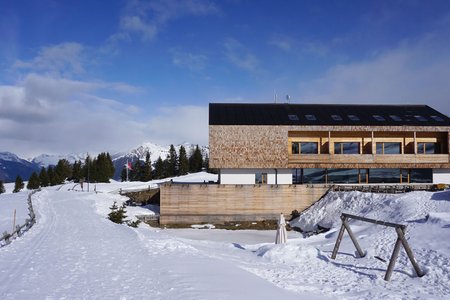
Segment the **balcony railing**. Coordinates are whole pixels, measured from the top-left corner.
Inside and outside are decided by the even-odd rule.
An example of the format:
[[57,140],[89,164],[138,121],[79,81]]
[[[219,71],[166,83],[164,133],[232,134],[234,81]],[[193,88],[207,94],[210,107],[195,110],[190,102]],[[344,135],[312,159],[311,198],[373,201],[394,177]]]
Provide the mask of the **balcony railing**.
[[302,163],[315,163],[338,164],[344,163],[363,164],[382,164],[397,163],[428,164],[432,163],[441,164],[450,162],[448,154],[293,154],[289,156],[289,164]]

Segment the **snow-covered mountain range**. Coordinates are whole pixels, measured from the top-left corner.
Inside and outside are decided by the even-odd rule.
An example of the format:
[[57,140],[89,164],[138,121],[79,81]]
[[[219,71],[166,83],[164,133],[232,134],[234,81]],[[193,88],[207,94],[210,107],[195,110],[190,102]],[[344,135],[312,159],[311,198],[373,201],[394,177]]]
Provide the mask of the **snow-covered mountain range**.
[[[19,175],[26,181],[34,171],[38,171],[43,167],[47,167],[51,165],[56,165],[59,160],[65,159],[72,163],[76,161],[84,162],[88,153],[69,154],[63,155],[42,154],[36,157],[28,159],[23,159],[12,153],[8,152],[0,152],[0,180],[7,182],[12,182]],[[154,162],[160,157],[164,160],[168,155],[170,146],[166,145],[164,146],[149,142],[147,142],[125,151],[110,154],[116,170],[114,178],[119,178],[122,168],[127,161],[133,163],[137,160],[144,160],[148,151],[150,154],[151,161]],[[188,143],[173,145],[178,152],[181,145],[184,146],[188,155],[192,152],[196,145]],[[204,156],[208,153],[208,147],[199,145]],[[94,157],[99,154],[89,152],[90,157]]]

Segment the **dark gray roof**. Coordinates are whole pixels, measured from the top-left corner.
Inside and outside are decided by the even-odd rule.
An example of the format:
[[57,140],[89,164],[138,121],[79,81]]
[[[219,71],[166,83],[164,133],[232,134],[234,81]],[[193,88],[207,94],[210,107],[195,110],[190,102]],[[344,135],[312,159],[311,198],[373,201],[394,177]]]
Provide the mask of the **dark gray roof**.
[[450,126],[450,118],[426,105],[389,105],[319,104],[261,104],[209,103],[209,125],[340,125],[401,126],[405,125],[422,126]]

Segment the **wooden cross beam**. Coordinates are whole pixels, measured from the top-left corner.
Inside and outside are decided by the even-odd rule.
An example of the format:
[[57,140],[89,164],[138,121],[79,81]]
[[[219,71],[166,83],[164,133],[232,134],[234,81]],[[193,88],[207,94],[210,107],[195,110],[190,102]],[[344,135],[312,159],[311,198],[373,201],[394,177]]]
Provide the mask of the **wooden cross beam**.
[[406,225],[382,221],[359,216],[348,214],[343,212],[341,216],[342,224],[332,254],[331,258],[335,260],[345,229],[347,231],[352,241],[355,246],[360,257],[364,257],[366,254],[361,248],[357,241],[356,237],[353,233],[348,223],[348,219],[354,219],[366,222],[395,228],[398,237],[396,242],[394,248],[388,267],[384,280],[389,281],[393,271],[395,264],[397,258],[400,250],[400,247],[402,244],[418,276],[421,277],[425,275],[421,270],[418,264],[415,259],[412,251],[405,237]]

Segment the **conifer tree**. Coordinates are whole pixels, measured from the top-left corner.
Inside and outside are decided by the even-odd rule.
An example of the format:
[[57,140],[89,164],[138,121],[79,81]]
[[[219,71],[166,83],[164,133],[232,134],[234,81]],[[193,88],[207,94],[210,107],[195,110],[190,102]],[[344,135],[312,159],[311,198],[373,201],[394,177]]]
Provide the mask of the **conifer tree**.
[[0,194],[5,193],[5,189],[4,184],[2,180],[0,180]]
[[50,184],[49,179],[46,169],[43,167],[42,167],[40,172],[39,175],[40,186],[42,187],[46,187]]
[[159,179],[163,178],[164,170],[163,171],[164,165],[164,163],[160,155],[154,164],[154,177],[155,179]]
[[168,163],[167,168],[167,177],[177,176],[177,169],[178,159],[176,151],[174,146],[171,143],[170,147],[169,152],[167,159]]
[[147,151],[144,165],[142,167],[142,174],[141,181],[147,182],[148,181],[152,180],[152,169],[150,157],[150,153],[148,152]]
[[110,208],[111,212],[108,215],[108,219],[115,223],[121,224],[125,222],[126,214],[126,209],[125,211],[126,206],[124,202],[120,208],[119,208],[116,203],[116,201],[115,200],[113,204]]
[[142,176],[141,160],[137,159],[133,166],[133,168],[129,174],[130,180],[133,181],[140,181]]
[[33,172],[28,181],[27,188],[27,189],[31,190],[38,189],[40,186],[40,181],[39,177],[36,172]]
[[186,151],[183,145],[181,145],[179,150],[178,165],[178,175],[185,175],[188,173],[189,169],[189,160],[188,160]]
[[67,178],[71,177],[72,173],[72,167],[69,161],[65,159],[60,159],[62,160],[59,160],[56,166],[54,172],[58,175],[59,181],[55,184],[60,184],[64,182]]
[[126,168],[128,167],[123,167],[122,171],[121,172],[121,181],[124,182],[127,180],[127,172]]
[[191,172],[200,172],[202,169],[203,163],[203,159],[201,151],[198,145],[196,145],[196,147],[192,153],[189,159],[190,169]]
[[55,181],[55,173],[52,166],[49,166],[47,170],[47,173],[49,181],[49,185],[52,186],[56,184]]
[[82,173],[82,165],[80,160],[77,161],[76,160],[72,166],[72,178],[74,181],[75,182],[81,182],[79,181],[83,178]]
[[24,188],[24,184],[23,179],[19,176],[17,176],[15,181],[15,185],[14,188],[13,193],[17,193],[18,192]]

